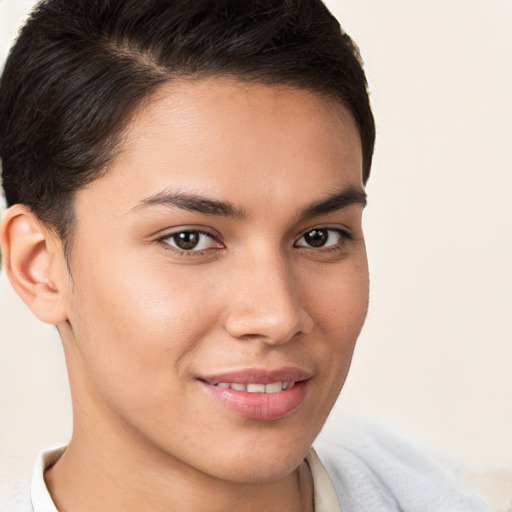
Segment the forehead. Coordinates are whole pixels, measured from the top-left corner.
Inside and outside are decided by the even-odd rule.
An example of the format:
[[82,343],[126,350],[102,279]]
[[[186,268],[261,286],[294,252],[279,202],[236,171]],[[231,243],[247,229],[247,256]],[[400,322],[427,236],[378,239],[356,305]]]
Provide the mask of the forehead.
[[228,79],[206,79],[192,82],[184,81],[164,86],[140,106],[124,133],[120,152],[107,174],[88,187],[89,191],[103,189],[103,200],[114,204],[124,201],[127,205],[137,203],[141,198],[171,187],[183,191],[211,195],[228,201],[268,200],[301,183],[301,190],[319,190],[322,183],[326,191],[346,185],[362,188],[362,160],[360,139],[353,118],[341,104],[306,90],[279,85],[260,85]]

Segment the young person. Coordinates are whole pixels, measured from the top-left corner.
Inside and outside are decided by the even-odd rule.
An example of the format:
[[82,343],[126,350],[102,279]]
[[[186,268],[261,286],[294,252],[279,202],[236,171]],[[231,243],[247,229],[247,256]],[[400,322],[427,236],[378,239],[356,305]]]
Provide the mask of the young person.
[[14,510],[128,511],[132,510],[227,511],[482,511],[486,506],[461,488],[444,471],[406,445],[379,433],[361,432],[340,437],[340,445],[311,448],[344,383],[368,305],[368,271],[361,221],[375,138],[374,124],[358,50],[322,3],[316,0],[194,0],[50,0],[42,2],[25,25],[8,59],[0,84],[0,151],[5,195],[9,208],[2,221],[1,240],[5,269],[15,290],[40,320],[57,326],[64,347],[73,401],[74,429],[67,448],[41,453],[29,483],[8,491],[5,507]]

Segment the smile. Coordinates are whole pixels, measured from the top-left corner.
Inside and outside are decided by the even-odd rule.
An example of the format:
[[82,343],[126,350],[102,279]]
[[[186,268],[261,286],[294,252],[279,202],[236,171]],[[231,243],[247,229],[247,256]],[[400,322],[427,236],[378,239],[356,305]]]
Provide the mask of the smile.
[[203,390],[223,409],[238,416],[259,421],[272,421],[292,414],[299,408],[305,399],[311,385],[312,373],[303,369],[295,367],[284,367],[275,369],[249,368],[219,373],[215,375],[204,376],[198,380],[201,384]]
[[278,393],[285,390],[293,388],[295,385],[295,381],[280,381],[276,382],[267,384],[260,383],[250,383],[246,384],[240,383],[230,383],[226,382],[210,383],[213,385],[220,388],[227,389],[232,389],[238,391],[244,391],[250,393]]

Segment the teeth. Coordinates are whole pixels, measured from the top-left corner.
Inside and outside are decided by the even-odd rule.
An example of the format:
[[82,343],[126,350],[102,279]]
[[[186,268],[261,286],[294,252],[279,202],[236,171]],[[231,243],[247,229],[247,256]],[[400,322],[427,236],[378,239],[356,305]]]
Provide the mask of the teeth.
[[283,383],[281,382],[275,382],[277,383],[273,383],[265,385],[265,392],[268,393],[274,393],[279,392],[283,390]]
[[247,392],[254,393],[264,393],[265,391],[265,385],[263,384],[247,384]]
[[230,389],[241,391],[245,391],[251,393],[276,393],[285,390],[293,388],[295,385],[295,381],[283,382],[278,382],[266,384],[251,383],[247,384],[221,382],[214,384],[218,387],[225,389],[232,388]]

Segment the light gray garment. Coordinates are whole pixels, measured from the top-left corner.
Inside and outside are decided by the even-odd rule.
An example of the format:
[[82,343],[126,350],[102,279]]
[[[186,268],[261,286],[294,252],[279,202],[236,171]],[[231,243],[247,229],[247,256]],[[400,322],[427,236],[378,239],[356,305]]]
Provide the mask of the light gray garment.
[[[488,512],[489,508],[477,497],[462,488],[454,476],[420,450],[415,444],[380,426],[346,420],[337,440],[319,438],[314,444],[318,459],[313,451],[306,457],[313,474],[317,506],[315,512],[339,512],[340,508],[336,500],[336,493],[342,512]],[[32,472],[19,479],[6,483],[0,487],[0,512],[55,512],[55,508],[44,483],[43,472],[45,467],[52,464],[62,453],[62,448],[44,452],[39,455]]]
[[441,466],[438,462],[428,456],[413,442],[404,436],[378,424],[351,420],[346,418],[337,440],[319,438],[315,443],[315,448],[335,487],[343,512],[488,512],[489,508],[482,500],[463,488],[454,475]]

